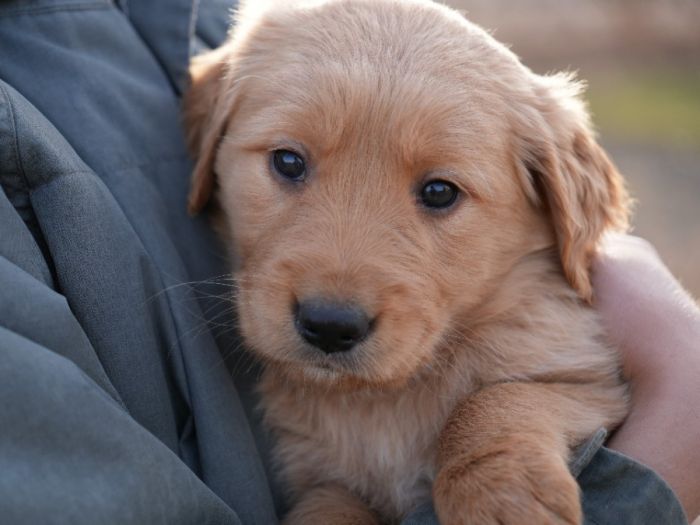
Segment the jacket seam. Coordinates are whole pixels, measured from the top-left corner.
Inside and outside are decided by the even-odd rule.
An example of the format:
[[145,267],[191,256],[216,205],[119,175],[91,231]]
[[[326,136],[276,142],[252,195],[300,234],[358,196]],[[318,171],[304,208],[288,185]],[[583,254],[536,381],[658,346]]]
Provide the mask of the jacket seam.
[[113,7],[112,3],[108,1],[94,1],[90,2],[77,2],[73,4],[60,5],[56,6],[42,6],[13,8],[9,7],[0,10],[0,18],[10,18],[16,16],[52,13],[66,11],[81,11],[86,10],[109,9]]
[[25,173],[19,147],[19,135],[17,131],[17,121],[12,101],[11,100],[4,84],[0,82],[0,91],[4,99],[7,104],[11,129],[14,154],[14,159],[16,174],[19,175],[24,184],[25,191],[28,192],[30,187]]

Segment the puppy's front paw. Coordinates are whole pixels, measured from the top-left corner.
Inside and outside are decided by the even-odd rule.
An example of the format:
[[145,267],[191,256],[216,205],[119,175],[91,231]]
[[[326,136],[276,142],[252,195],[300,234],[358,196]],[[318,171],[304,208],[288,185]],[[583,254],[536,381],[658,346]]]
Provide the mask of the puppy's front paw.
[[379,525],[379,520],[376,514],[372,511],[358,498],[342,487],[328,484],[330,485],[313,488],[305,492],[299,501],[282,521],[282,525]]
[[437,514],[442,525],[519,525],[526,524],[549,525],[580,525],[582,517],[578,485],[571,475],[563,458],[556,454],[541,447],[512,442],[487,447],[467,456],[447,460],[440,470],[434,485],[434,497]]

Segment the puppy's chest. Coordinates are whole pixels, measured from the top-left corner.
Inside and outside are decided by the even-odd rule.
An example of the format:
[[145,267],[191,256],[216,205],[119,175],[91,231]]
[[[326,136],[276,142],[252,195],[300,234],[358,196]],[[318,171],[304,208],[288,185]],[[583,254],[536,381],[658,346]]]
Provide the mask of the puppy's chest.
[[290,400],[276,395],[265,396],[264,401],[268,423],[277,433],[276,457],[293,490],[301,490],[308,484],[335,482],[343,485],[362,498],[372,507],[387,517],[398,518],[429,499],[435,471],[435,458],[437,439],[454,404],[429,393],[398,396],[387,396],[380,399],[365,399],[360,396],[334,397],[334,399],[299,399],[293,408],[289,406]]

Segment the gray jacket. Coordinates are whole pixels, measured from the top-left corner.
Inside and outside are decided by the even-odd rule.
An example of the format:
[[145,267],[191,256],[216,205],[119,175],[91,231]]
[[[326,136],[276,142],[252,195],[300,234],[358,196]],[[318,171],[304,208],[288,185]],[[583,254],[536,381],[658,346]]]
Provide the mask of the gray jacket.
[[[0,523],[132,524],[272,524],[283,505],[266,472],[266,436],[260,431],[252,388],[258,366],[242,353],[230,322],[227,286],[215,278],[228,272],[222,251],[205,220],[188,218],[185,203],[191,165],[185,150],[179,116],[179,97],[185,85],[188,59],[194,47],[215,46],[225,37],[230,1],[202,0],[197,21],[190,0],[11,0],[0,3],[0,415]],[[604,448],[594,439],[577,462],[588,524],[684,524],[683,513],[670,489],[650,470]],[[413,524],[435,524],[433,511],[426,506],[405,522]]]

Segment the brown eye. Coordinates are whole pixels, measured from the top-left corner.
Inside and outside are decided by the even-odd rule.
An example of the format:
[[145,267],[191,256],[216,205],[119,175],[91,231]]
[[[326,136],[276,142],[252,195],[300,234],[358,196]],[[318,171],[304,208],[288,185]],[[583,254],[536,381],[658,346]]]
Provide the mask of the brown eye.
[[300,155],[293,151],[289,150],[280,149],[272,152],[272,163],[276,172],[282,176],[293,181],[300,181],[304,179],[306,174],[306,165],[304,160]]
[[457,187],[452,183],[440,180],[434,180],[425,184],[422,189],[420,194],[420,198],[423,205],[429,208],[436,209],[443,209],[452,206],[458,197],[459,191]]

